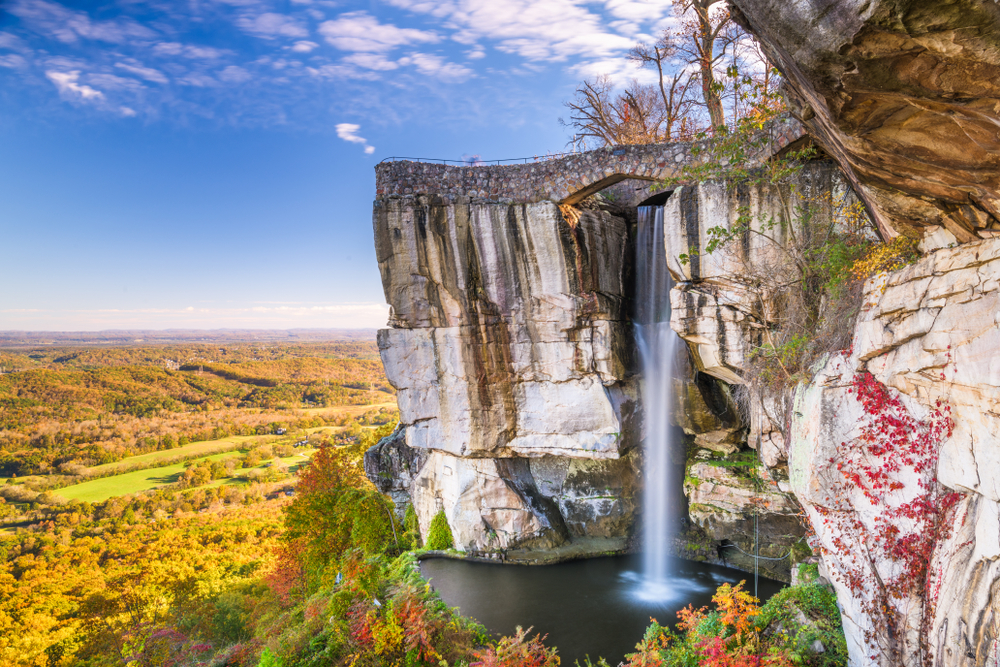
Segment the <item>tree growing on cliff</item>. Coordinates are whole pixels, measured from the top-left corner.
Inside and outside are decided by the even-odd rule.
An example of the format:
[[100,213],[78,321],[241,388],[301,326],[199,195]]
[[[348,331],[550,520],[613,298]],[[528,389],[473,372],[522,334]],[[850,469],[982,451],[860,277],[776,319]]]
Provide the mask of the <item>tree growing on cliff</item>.
[[772,90],[777,80],[753,38],[733,21],[722,0],[673,0],[674,9],[680,20],[679,30],[664,29],[652,43],[638,43],[627,56],[638,68],[656,69],[657,84],[644,84],[634,79],[624,86],[605,75],[582,82],[573,99],[564,104],[570,111],[569,121],[559,121],[575,131],[570,143],[578,147],[651,143],[692,140],[699,131],[712,135],[728,131],[726,105],[728,100],[730,125],[747,112],[742,93],[747,78]]

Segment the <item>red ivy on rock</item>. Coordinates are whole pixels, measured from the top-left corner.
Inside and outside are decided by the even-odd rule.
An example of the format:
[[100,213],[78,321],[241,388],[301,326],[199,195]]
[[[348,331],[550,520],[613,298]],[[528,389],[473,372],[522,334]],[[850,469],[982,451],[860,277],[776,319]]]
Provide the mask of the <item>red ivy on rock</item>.
[[[942,487],[936,476],[940,446],[954,430],[950,407],[938,400],[925,420],[914,417],[896,394],[866,371],[856,373],[850,390],[866,413],[857,438],[839,445],[836,456],[828,460],[838,473],[825,504],[815,506],[835,548],[827,551],[838,559],[843,569],[832,573],[853,592],[873,627],[864,635],[874,663],[879,661],[879,654],[894,664],[902,664],[905,638],[913,617],[919,618],[923,663],[932,662],[926,644],[938,595],[931,566],[936,548],[950,537],[954,507],[963,497]],[[849,500],[860,491],[877,513],[867,525]],[[916,488],[906,486],[915,479]]]

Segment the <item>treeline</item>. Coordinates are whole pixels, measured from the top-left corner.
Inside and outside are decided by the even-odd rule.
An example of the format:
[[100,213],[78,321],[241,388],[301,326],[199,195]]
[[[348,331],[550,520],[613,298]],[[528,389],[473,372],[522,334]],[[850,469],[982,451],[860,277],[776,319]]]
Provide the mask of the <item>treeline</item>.
[[248,343],[145,345],[98,347],[60,346],[10,347],[0,349],[0,373],[40,368],[57,369],[73,368],[84,369],[125,366],[155,366],[174,367],[190,362],[225,363],[276,360],[294,358],[362,359],[375,360],[379,358],[377,345],[372,341],[353,341],[348,342],[294,343]]

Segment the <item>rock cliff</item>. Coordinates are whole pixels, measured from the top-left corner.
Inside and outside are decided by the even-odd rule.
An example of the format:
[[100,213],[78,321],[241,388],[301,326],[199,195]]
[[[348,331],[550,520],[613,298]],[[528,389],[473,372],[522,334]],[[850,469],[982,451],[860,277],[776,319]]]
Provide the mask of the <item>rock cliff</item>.
[[729,0],[736,17],[761,39],[772,62],[782,71],[794,111],[814,138],[836,159],[866,203],[886,240],[900,233],[920,235],[930,227],[943,226],[959,243],[1000,233],[1000,139],[997,130],[1000,107],[1000,5],[990,0]]
[[410,482],[412,501],[424,528],[436,512],[444,508],[459,546],[478,551],[523,547],[554,548],[574,538],[617,538],[611,548],[623,548],[635,511],[636,386],[625,304],[629,244],[626,221],[605,211],[587,210],[568,220],[555,203],[511,204],[475,201],[462,197],[414,196],[382,198],[376,202],[374,218],[377,253],[393,327],[379,332],[379,344],[388,377],[397,390],[406,447],[428,452]]
[[[854,330],[853,349],[821,361],[810,381],[797,387],[792,403],[774,396],[769,414],[785,416],[785,426],[762,440],[761,454],[772,463],[788,459],[791,489],[805,509],[816,532],[813,545],[822,552],[822,568],[838,589],[853,665],[987,665],[998,660],[1000,612],[1000,516],[996,466],[1000,459],[996,402],[1000,395],[998,295],[1000,152],[998,143],[1000,50],[1000,5],[984,0],[793,0],[730,0],[736,19],[755,32],[784,76],[791,105],[812,136],[838,162],[888,240],[899,233],[920,239],[925,258],[866,287],[866,306]],[[906,559],[916,546],[932,555],[926,571],[910,568]],[[740,345],[721,335],[710,349],[727,350],[736,360]],[[859,380],[876,389],[878,401],[862,403]],[[880,455],[876,446],[891,433],[893,445]],[[910,540],[893,554],[878,546]],[[886,592],[895,581],[904,593]],[[888,470],[888,487],[876,486]],[[737,335],[738,327],[714,329]]]
[[[934,594],[922,632],[900,638],[898,649],[903,664],[918,664],[921,654],[936,665],[984,665],[996,660],[1000,614],[1000,488],[996,472],[1000,459],[1000,414],[996,414],[1000,391],[1000,326],[1000,240],[989,240],[935,251],[914,264],[867,286],[869,305],[856,327],[854,351],[829,358],[809,384],[802,385],[796,393],[789,447],[792,488],[812,519],[820,546],[827,551],[822,561],[843,606],[853,664],[896,664],[887,650],[877,649],[877,660],[870,659],[874,647],[863,638],[873,628],[865,604],[866,596],[849,587],[850,573],[859,566],[844,559],[835,542],[844,535],[837,525],[824,521],[824,508],[831,506],[830,491],[838,488],[836,466],[843,458],[837,445],[857,438],[859,426],[867,417],[855,396],[852,381],[860,370],[866,370],[898,396],[912,413],[923,418],[942,405],[949,407],[955,429],[941,446],[935,477],[948,489],[960,494],[954,510],[947,515],[949,536],[937,543],[930,579]],[[839,497],[840,509],[857,513],[863,527],[858,531],[876,532],[887,514],[880,506],[856,492]],[[923,493],[918,478],[903,477],[900,500],[911,500]],[[894,561],[875,558],[875,568],[883,579],[893,576]],[[913,600],[902,600],[896,613],[915,613]]]

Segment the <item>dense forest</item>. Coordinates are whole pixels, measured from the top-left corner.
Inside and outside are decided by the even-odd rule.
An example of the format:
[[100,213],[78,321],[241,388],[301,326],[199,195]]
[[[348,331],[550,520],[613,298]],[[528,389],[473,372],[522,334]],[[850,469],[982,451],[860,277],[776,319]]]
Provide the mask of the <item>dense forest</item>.
[[138,453],[168,449],[194,441],[218,439],[233,435],[264,435],[280,428],[318,426],[331,423],[329,407],[393,403],[395,394],[385,379],[375,343],[371,341],[327,343],[239,343],[90,348],[46,347],[0,349],[0,476],[73,473],[80,468],[110,463]]

